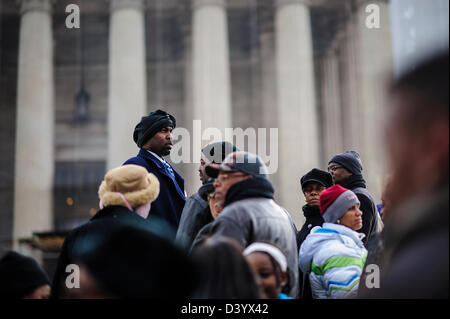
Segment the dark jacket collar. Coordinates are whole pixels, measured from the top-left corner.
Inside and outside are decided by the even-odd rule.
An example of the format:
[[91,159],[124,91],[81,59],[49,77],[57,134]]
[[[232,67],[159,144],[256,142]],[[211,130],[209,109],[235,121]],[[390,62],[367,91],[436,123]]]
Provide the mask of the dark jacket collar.
[[261,197],[266,198],[273,199],[274,194],[274,190],[269,180],[265,178],[259,177],[255,177],[239,182],[233,185],[229,188],[225,197],[224,207],[236,201],[242,200],[248,198]]
[[358,175],[354,174],[355,175],[352,175],[340,183],[341,186],[348,189],[352,190],[359,187],[366,188],[366,183],[362,175]]
[[144,149],[140,149],[138,157],[139,156],[143,157],[149,160],[156,166],[160,169],[164,169],[164,166],[161,161],[152,154],[146,150]]
[[92,221],[100,219],[115,218],[119,218],[126,217],[133,218],[136,217],[132,215],[136,215],[138,217],[139,217],[136,213],[132,212],[127,208],[122,206],[114,205],[110,205],[112,206],[107,206],[97,212],[97,213],[89,220]]
[[302,208],[305,218],[320,217],[321,217],[320,210],[318,206],[311,206],[307,204],[302,207]]
[[181,198],[186,199],[184,192],[184,179],[172,166],[172,169],[174,174],[175,180],[173,178],[168,172],[166,168],[162,162],[152,154],[146,150],[144,149],[140,149],[138,156],[143,158],[146,159],[148,164],[153,166],[157,168],[160,173],[166,176],[173,182],[177,192],[180,196]]

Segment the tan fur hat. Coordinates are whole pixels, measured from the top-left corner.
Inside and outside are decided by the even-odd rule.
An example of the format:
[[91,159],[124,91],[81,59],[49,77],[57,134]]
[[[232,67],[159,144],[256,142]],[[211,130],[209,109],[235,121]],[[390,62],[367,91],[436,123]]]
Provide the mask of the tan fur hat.
[[[126,200],[134,209],[143,205],[153,202],[159,194],[160,186],[159,182],[156,176],[151,173],[148,173],[145,168],[137,165],[129,164],[112,169],[106,173],[105,177],[99,188],[98,194],[103,206],[117,205],[127,207]],[[122,195],[125,197],[126,201],[124,201]]]

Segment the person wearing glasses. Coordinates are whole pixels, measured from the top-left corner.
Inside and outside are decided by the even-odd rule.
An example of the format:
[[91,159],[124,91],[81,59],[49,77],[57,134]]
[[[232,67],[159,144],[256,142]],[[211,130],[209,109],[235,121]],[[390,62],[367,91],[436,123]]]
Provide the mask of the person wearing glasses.
[[332,176],[334,183],[351,190],[356,194],[360,203],[360,209],[363,214],[362,216],[363,226],[358,232],[363,233],[365,236],[362,240],[366,247],[373,244],[372,242],[376,241],[377,235],[381,228],[381,219],[377,210],[375,202],[372,195],[367,191],[366,184],[362,174],[363,167],[359,153],[353,150],[351,150],[334,156],[328,163],[328,171]]
[[268,172],[267,167],[257,155],[246,152],[235,152],[228,155],[221,165],[212,163],[205,167],[207,175],[215,178],[214,185],[214,203],[223,208],[213,223],[205,230],[200,231],[196,238],[194,243],[208,232],[207,236],[213,238],[217,236],[224,236],[236,240],[244,248],[255,242],[264,241],[278,246],[288,258],[288,280],[282,292],[293,298],[298,296],[298,255],[296,239],[297,230],[288,212],[274,201],[274,189],[267,176]]

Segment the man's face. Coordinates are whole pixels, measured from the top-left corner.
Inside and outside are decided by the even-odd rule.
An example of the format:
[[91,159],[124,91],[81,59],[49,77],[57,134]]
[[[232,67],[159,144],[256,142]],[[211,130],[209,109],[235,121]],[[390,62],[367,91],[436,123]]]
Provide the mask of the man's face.
[[332,176],[333,180],[335,184],[339,184],[346,179],[352,175],[353,174],[341,165],[335,162],[331,162],[328,166],[328,171]]
[[326,187],[318,183],[314,182],[309,182],[304,185],[303,189],[302,189],[305,196],[306,202],[309,206],[319,206],[319,199],[321,192],[323,192],[326,188]]
[[210,177],[206,174],[205,167],[207,165],[210,163],[203,153],[201,153],[200,165],[198,169],[200,179],[203,185],[206,184],[209,178]]
[[214,184],[215,190],[215,197],[217,200],[217,202],[222,208],[223,206],[228,189],[233,185],[239,182],[252,177],[251,175],[245,174],[241,172],[219,172],[219,176],[215,179]]
[[163,128],[144,144],[142,148],[149,150],[155,153],[160,156],[165,156],[169,155],[173,145],[172,140],[173,136],[172,135],[172,126],[168,126]]

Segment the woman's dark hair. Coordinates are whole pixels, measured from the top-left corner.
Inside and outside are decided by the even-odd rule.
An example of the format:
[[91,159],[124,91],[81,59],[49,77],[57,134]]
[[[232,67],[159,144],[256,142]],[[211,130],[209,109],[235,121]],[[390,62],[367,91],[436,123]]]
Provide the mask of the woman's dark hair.
[[257,281],[256,277],[250,266],[242,255],[242,247],[234,240],[224,237],[216,236],[207,239],[193,249],[192,256],[200,271],[200,288],[194,298],[225,299],[257,299],[261,298],[261,288]]

